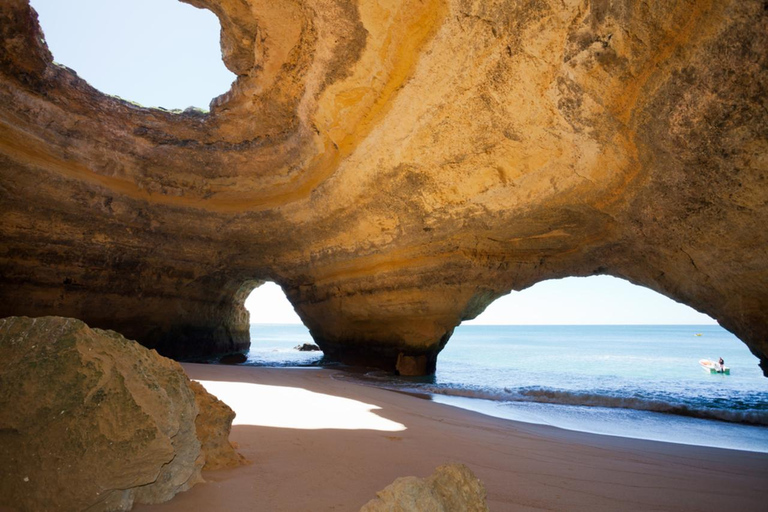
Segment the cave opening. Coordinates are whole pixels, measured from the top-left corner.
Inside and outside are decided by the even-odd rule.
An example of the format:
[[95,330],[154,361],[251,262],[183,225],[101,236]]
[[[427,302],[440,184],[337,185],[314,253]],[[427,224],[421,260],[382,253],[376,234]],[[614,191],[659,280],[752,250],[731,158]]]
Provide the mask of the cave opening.
[[[709,317],[653,291],[610,276],[549,280],[499,299],[474,320],[460,325],[439,356],[434,375],[411,377],[378,371],[362,374],[355,372],[346,378],[409,393],[428,395],[435,401],[517,421],[552,425],[567,429],[628,437],[756,451],[768,451],[768,384],[748,348]],[[294,347],[313,340],[279,286],[267,282],[253,290],[245,305],[251,313],[251,364],[263,366],[324,366],[328,363],[319,352],[300,353]],[[721,357],[733,371],[733,375],[713,374],[703,371],[699,359]]]
[[252,290],[245,301],[245,307],[249,311],[251,324],[280,324],[289,325],[302,324],[301,320],[279,285],[271,281],[267,281]]
[[302,322],[280,286],[274,282],[267,281],[252,290],[245,301],[245,306],[250,316],[250,324],[249,328],[251,344],[248,356],[249,364],[268,366],[313,366],[319,364],[323,357],[323,352],[313,349],[316,347],[308,329]]
[[[437,401],[513,420],[552,425],[568,429],[628,437],[768,452],[768,436],[763,427],[768,424],[768,387],[753,353],[735,336],[721,327],[710,317],[648,289],[608,276],[545,281],[497,300],[475,319],[459,326],[439,357],[435,376],[410,380],[409,389],[429,391]],[[714,373],[701,366],[700,359],[717,360],[722,357],[732,374]]]
[[159,107],[171,110],[193,108],[207,110],[212,99],[228,91],[235,76],[223,64],[219,40],[220,24],[216,16],[208,9],[199,9],[176,0],[76,0],[65,2],[58,0],[31,0],[32,7],[36,10],[49,48],[56,62],[73,69],[90,84],[102,92],[144,106]]
[[574,277],[546,280],[518,292],[514,291],[496,300],[479,316],[463,325],[495,324],[524,325],[635,325],[646,324],[667,325],[672,324],[713,325],[717,322],[707,315],[650,289],[613,276],[602,275],[587,277]]

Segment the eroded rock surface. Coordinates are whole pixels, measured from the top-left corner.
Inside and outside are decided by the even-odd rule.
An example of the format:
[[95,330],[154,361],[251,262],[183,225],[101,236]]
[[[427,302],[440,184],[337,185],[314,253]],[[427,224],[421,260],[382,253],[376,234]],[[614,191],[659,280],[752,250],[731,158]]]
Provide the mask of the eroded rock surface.
[[0,320],[0,461],[0,494],[3,504],[24,511],[57,510],[129,510],[134,503],[160,503],[201,481],[200,471],[204,463],[196,433],[195,420],[198,410],[188,379],[179,364],[161,356],[114,332],[91,329],[81,321],[57,317],[27,318],[12,317]]
[[195,6],[211,9],[221,19],[223,61],[238,77],[230,92],[212,101],[210,114],[143,109],[97,92],[70,70],[53,63],[33,11],[24,0],[9,0],[0,5],[0,315],[65,315],[120,332],[173,357],[239,352],[248,346],[248,318],[242,304],[249,291],[264,280],[278,281],[325,354],[341,359],[410,372],[429,372],[457,323],[475,316],[497,297],[548,278],[610,274],[650,288],[707,313],[741,338],[768,370],[768,107],[768,10],[761,0],[668,0],[652,2],[577,0],[290,0],[188,0]]
[[235,448],[228,439],[232,423],[235,417],[235,412],[227,405],[206,391],[202,385],[194,381],[188,382],[194,394],[199,413],[195,421],[197,438],[200,442],[205,462],[203,469],[208,470],[213,470],[239,466],[246,462],[243,456],[236,452]]
[[361,508],[360,512],[488,512],[486,501],[486,491],[481,481],[464,464],[450,464],[438,467],[431,476],[421,479],[413,476],[397,478],[394,482],[378,493],[376,497]]

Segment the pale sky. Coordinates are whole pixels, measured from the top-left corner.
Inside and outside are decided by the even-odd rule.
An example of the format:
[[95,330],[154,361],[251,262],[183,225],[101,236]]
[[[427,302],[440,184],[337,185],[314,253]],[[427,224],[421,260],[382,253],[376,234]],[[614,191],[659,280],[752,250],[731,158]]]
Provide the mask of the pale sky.
[[184,109],[193,106],[207,110],[211,99],[228,91],[235,75],[226,69],[221,58],[219,38],[220,24],[212,12],[173,0],[30,0],[38,14],[46,39],[55,61],[73,69],[90,84],[103,92],[147,106]]
[[[182,109],[192,106],[206,109],[213,98],[227,91],[235,77],[223,64],[220,53],[218,20],[212,13],[172,0],[31,0],[32,6],[38,11],[46,39],[56,61],[73,69],[93,86],[104,92],[147,106]],[[467,323],[484,324],[713,324],[713,319],[656,293],[615,278],[601,276],[547,281],[498,299],[478,319]],[[301,323],[279,287],[270,282],[255,291],[246,303],[253,323]]]
[[[520,292],[514,292],[496,300],[476,319],[463,324],[522,325],[672,324],[717,324],[711,318],[653,291],[610,276],[596,276],[587,278],[572,278],[544,281]],[[266,283],[250,294],[245,306],[251,313],[251,323],[301,323],[279,286],[273,283]]]

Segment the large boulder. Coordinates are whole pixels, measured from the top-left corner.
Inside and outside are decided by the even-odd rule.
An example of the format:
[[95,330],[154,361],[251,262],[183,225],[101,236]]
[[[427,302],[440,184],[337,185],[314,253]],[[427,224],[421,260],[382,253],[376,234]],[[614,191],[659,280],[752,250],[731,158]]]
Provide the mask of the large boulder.
[[90,328],[79,320],[56,317],[31,318],[11,317],[0,320],[0,486],[1,504],[23,511],[60,510],[118,511],[130,509],[134,503],[160,503],[200,481],[204,458],[195,425],[198,407],[188,379],[180,365],[114,332]]
[[361,508],[360,512],[488,512],[486,501],[486,490],[478,478],[464,464],[450,464],[438,467],[431,476],[421,479],[413,476],[398,478],[394,482],[378,493],[376,497]]

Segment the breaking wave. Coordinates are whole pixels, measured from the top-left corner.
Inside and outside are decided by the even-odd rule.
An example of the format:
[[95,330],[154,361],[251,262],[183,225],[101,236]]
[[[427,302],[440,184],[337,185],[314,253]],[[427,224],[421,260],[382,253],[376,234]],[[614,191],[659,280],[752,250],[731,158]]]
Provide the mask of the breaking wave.
[[755,409],[754,404],[745,403],[738,408],[731,407],[727,409],[708,406],[705,402],[696,405],[670,401],[659,398],[649,398],[637,396],[620,396],[603,393],[592,393],[537,387],[495,389],[454,386],[443,384],[411,382],[394,380],[384,372],[369,372],[364,375],[347,375],[341,378],[351,378],[362,383],[408,393],[440,395],[503,402],[522,402],[572,406],[612,408],[655,412],[704,419],[759,426],[768,426],[768,403]]
[[753,425],[768,426],[768,409],[745,409],[741,410],[723,409],[669,402],[662,400],[637,397],[626,397],[540,388],[506,389],[502,391],[460,388],[426,385],[417,389],[422,392],[452,396],[489,400],[503,402],[530,402],[574,406],[616,408],[655,412]]

